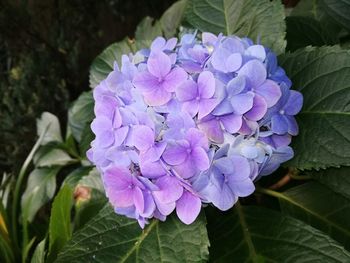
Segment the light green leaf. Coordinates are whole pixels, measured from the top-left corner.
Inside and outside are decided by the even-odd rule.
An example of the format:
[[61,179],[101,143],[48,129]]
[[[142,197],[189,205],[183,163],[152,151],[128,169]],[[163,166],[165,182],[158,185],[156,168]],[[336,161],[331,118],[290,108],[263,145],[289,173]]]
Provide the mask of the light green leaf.
[[286,17],[287,31],[286,37],[287,41],[287,50],[293,51],[300,48],[305,47],[309,45],[315,46],[332,45],[337,43],[337,38],[329,34],[322,26],[320,22],[311,17],[295,16]]
[[44,239],[38,244],[35,250],[31,260],[31,263],[45,263],[45,247],[46,239]]
[[67,154],[64,150],[46,145],[47,146],[42,146],[35,155],[33,159],[33,161],[36,167],[45,167],[62,166],[66,165],[75,161],[71,158],[69,154]]
[[107,204],[96,217],[89,222],[80,230],[74,234],[72,239],[65,247],[58,257],[57,262],[87,262],[91,261],[102,262],[176,262],[182,263],[185,262],[204,262],[208,256],[208,242],[205,224],[205,218],[202,213],[192,225],[185,225],[173,216],[168,217],[165,223],[157,220],[152,220],[148,226],[142,231],[137,222],[137,221],[115,214],[111,206]]
[[163,33],[166,38],[170,38],[176,35],[177,30],[180,25],[183,18],[187,1],[185,0],[181,0],[176,2],[165,11],[160,19],[160,23],[163,31]]
[[75,139],[79,142],[82,140],[82,135],[85,128],[86,130],[86,126],[89,126],[94,117],[94,110],[93,112],[94,104],[94,100],[91,92],[83,92],[79,97],[73,104],[68,113],[68,124]]
[[161,36],[162,36],[162,30],[160,22],[152,18],[147,16],[140,22],[136,29],[135,36],[136,41],[135,43],[136,47],[139,51],[139,49],[149,48],[152,42],[156,37]]
[[119,42],[113,44],[108,47],[99,55],[95,58],[90,69],[90,87],[93,88],[97,86],[102,80],[106,78],[109,73],[113,70],[113,66],[115,61],[120,65],[121,61],[121,56],[124,54],[134,53],[136,51],[133,42],[126,38]]
[[335,192],[342,195],[348,199],[350,200],[350,167],[343,167],[339,168],[329,168],[324,170],[316,171],[311,171],[309,174],[314,178]]
[[348,30],[350,30],[350,0],[320,0],[321,4],[324,9],[329,16],[333,19],[340,25],[344,27]]
[[49,247],[48,262],[53,262],[57,256],[58,253],[61,249],[72,236],[71,223],[70,213],[73,200],[73,192],[71,188],[67,185],[61,189],[55,198],[52,207],[49,226]]
[[221,33],[230,35],[235,34],[241,37],[249,37],[254,41],[259,41],[279,54],[283,53],[286,45],[285,36],[285,32],[286,28],[284,20],[285,17],[283,5],[280,1],[258,0],[189,0],[186,9],[185,18],[193,27],[198,29],[203,32],[208,31],[216,34]]
[[38,210],[45,204],[53,198],[56,188],[56,176],[60,168],[58,167],[53,167],[51,168],[41,168],[33,170],[29,175],[26,189],[22,196],[21,203],[22,216],[26,221],[32,222]]
[[102,182],[100,173],[98,172],[96,168],[93,168],[89,173],[88,175],[81,178],[81,180],[79,180],[78,185],[80,185],[91,188],[91,189],[95,189],[103,193],[104,193],[104,191],[103,182]]
[[217,211],[207,211],[208,223],[208,231],[211,245],[210,248],[210,256],[213,262],[298,262],[350,262],[350,254],[338,244],[322,232],[298,220],[284,216],[282,214],[266,208],[253,206],[243,207],[237,205],[232,209],[225,213]]
[[293,88],[298,90],[304,95],[304,105],[302,111],[298,116],[297,120],[299,124],[299,135],[293,139],[292,147],[295,151],[295,156],[288,164],[294,166],[300,169],[316,169],[344,165],[350,165],[350,131],[349,127],[350,119],[350,51],[341,49],[338,47],[329,47],[313,48],[309,47],[298,51],[281,56],[279,60],[281,65],[286,71],[293,83]]
[[350,204],[349,200],[338,194],[332,191],[323,185],[316,182],[310,182],[305,184],[292,188],[280,194],[280,198],[279,198],[282,210],[286,214],[290,215],[306,222],[312,226],[321,230],[328,234],[333,238],[344,245],[346,249],[350,249],[350,223],[349,219],[350,215]]
[[82,166],[73,171],[69,174],[66,177],[62,185],[62,186],[67,185],[68,185],[72,188],[76,188],[75,187],[83,177],[89,175],[90,172],[93,168],[90,166]]
[[58,118],[54,115],[48,112],[43,112],[40,118],[41,119],[37,119],[37,133],[39,137],[47,127],[47,130],[43,139],[41,143],[41,145],[47,144],[48,143],[54,141],[62,142],[63,141],[61,133],[60,126]]

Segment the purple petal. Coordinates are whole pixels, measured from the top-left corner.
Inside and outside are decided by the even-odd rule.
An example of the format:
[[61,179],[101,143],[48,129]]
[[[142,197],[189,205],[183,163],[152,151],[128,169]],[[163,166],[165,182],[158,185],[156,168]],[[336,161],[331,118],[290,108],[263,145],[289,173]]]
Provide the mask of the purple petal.
[[149,58],[148,57],[147,65],[148,71],[155,77],[164,79],[171,69],[171,61],[168,55],[160,51],[155,51],[157,52],[152,52]]
[[252,110],[250,110],[246,113],[243,115],[247,118],[254,121],[257,121],[263,118],[266,113],[267,109],[266,101],[260,96],[256,94],[254,97]]
[[233,53],[235,54],[231,54],[226,60],[226,64],[225,62],[226,69],[228,72],[232,72],[236,71],[241,67],[242,63],[242,57],[240,53]]
[[227,71],[225,63],[223,63],[231,54],[227,49],[221,48],[219,49],[217,49],[212,55],[211,59],[211,63],[214,68],[215,69],[225,73],[227,73]]
[[238,181],[243,179],[245,178],[249,178],[249,177],[251,173],[250,165],[247,159],[239,155],[234,155],[230,157],[231,160],[235,170],[234,176],[232,176],[233,179]]
[[198,113],[199,107],[199,101],[197,100],[190,100],[192,101],[187,101],[183,103],[182,108],[183,111],[187,113],[192,117],[193,117]]
[[186,140],[188,141],[192,148],[196,147],[197,146],[201,147],[207,150],[208,148],[208,141],[204,133],[201,131],[195,128],[190,128],[187,132],[186,136]]
[[103,148],[105,148],[112,145],[114,141],[114,133],[111,131],[105,131],[98,135],[97,135],[95,140],[98,145]]
[[298,125],[294,117],[292,116],[285,116],[286,118],[286,120],[288,124],[288,133],[294,136],[296,136],[298,133],[299,132]]
[[151,217],[154,212],[156,207],[152,196],[151,193],[147,192],[143,192],[144,200],[144,208],[142,213],[140,213],[141,216],[146,217]]
[[211,200],[214,206],[215,206],[221,210],[224,211],[226,211],[231,208],[238,199],[232,192],[230,188],[225,184],[223,184],[222,188],[216,190],[217,192],[212,193]]
[[191,156],[192,162],[193,160],[193,165],[195,165],[200,171],[204,171],[208,169],[209,169],[210,165],[208,155],[206,151],[203,148],[199,147],[194,147],[196,148],[192,149]]
[[230,174],[234,173],[235,169],[234,170],[233,164],[231,158],[227,157],[223,157],[223,158],[218,159],[214,161],[214,165],[224,174]]
[[129,131],[129,127],[127,126],[123,126],[125,127],[122,127],[116,130],[114,133],[115,140],[114,143],[115,146],[120,146],[125,140],[127,136]]
[[263,84],[258,87],[256,87],[255,92],[260,95],[264,98],[266,102],[268,107],[271,107],[276,104],[279,99],[281,96],[281,90],[278,84],[275,82],[271,80],[266,80]]
[[199,123],[198,122],[198,127],[206,134],[209,139],[216,143],[223,143],[224,139],[223,134],[223,132],[221,128],[219,120],[215,118],[212,119],[207,121],[203,121]]
[[176,204],[175,202],[165,203],[160,202],[156,197],[155,200],[154,198],[157,208],[161,214],[159,215],[156,215],[156,211],[154,216],[159,219],[161,220],[164,219],[163,222],[165,219],[165,218],[161,216],[162,215],[167,217],[167,215],[171,214],[171,213],[175,208]]
[[154,143],[154,133],[151,128],[148,127],[143,125],[137,125],[133,130],[133,143],[137,149],[141,151],[142,152],[147,151]]
[[182,222],[186,224],[190,224],[193,223],[199,214],[201,209],[201,202],[200,198],[197,197],[185,190],[182,196],[176,203],[176,212],[179,218]]
[[245,52],[245,55],[256,58],[263,62],[265,60],[266,56],[265,48],[261,45],[253,45],[249,47],[248,47]]
[[186,80],[188,76],[186,72],[181,68],[177,67],[178,68],[174,68],[165,78],[162,84],[163,88],[167,91],[169,92],[173,92]]
[[185,179],[187,179],[193,177],[198,171],[197,167],[194,164],[192,158],[187,158],[184,162],[179,165],[175,166],[174,169],[179,176]]
[[228,176],[228,182],[229,186],[234,194],[237,196],[241,197],[245,197],[250,195],[255,191],[255,187],[254,184],[250,178],[247,178],[243,180],[238,181],[234,180],[231,181],[232,176]]
[[150,49],[153,51],[162,51],[165,46],[166,42],[166,40],[162,37],[156,37],[158,38],[154,39],[151,45]]
[[212,113],[214,115],[219,116],[231,113],[233,112],[233,108],[231,103],[230,101],[225,99],[221,102],[220,103],[220,104],[216,106]]
[[201,73],[200,74],[197,81],[198,89],[198,95],[202,98],[212,98],[215,92],[215,79],[212,73],[208,71],[205,71]]
[[240,93],[244,90],[246,83],[245,77],[243,76],[237,76],[228,82],[227,86],[227,90],[228,96],[233,95],[239,94]]
[[106,190],[107,195],[111,203],[116,207],[128,207],[134,205],[133,192],[131,189],[116,191],[112,189],[107,187]]
[[164,167],[161,163],[160,161],[153,162],[147,161],[143,161],[141,158],[140,165],[141,172],[144,177],[151,178],[151,179],[158,178],[162,176],[166,175],[167,172]]
[[171,93],[167,92],[167,91],[160,87],[152,91],[151,93],[145,93],[144,95],[145,101],[148,105],[153,106],[160,106],[166,104],[171,98]]
[[198,96],[198,91],[197,84],[192,80],[188,80],[184,82],[176,89],[176,95],[179,101],[190,101],[194,99]]
[[290,90],[290,94],[286,104],[284,107],[285,113],[288,115],[295,115],[301,110],[303,102],[303,97],[301,93],[297,91],[293,90]]
[[145,93],[150,93],[160,86],[158,78],[146,71],[144,71],[134,76],[133,82],[134,86],[142,92]]
[[234,95],[231,99],[231,104],[234,110],[234,113],[241,115],[245,113],[251,109],[253,105],[254,95],[254,93],[250,92],[246,92],[248,93],[237,94],[239,95]]
[[139,214],[143,213],[144,209],[144,199],[143,194],[140,188],[136,187],[133,190],[133,201],[137,211]]
[[183,147],[178,145],[173,145],[175,146],[171,146],[166,149],[162,156],[165,162],[166,162],[171,165],[178,165],[184,162],[187,157],[187,153],[186,148]]
[[285,116],[279,114],[275,114],[271,119],[271,128],[273,132],[278,134],[282,135],[288,131],[288,123]]
[[157,179],[156,184],[159,188],[161,190],[157,191],[153,191],[153,194],[157,199],[160,203],[165,203],[165,204],[177,201],[181,196],[183,192],[183,188],[175,177],[166,175]]
[[261,62],[257,60],[251,60],[244,64],[237,74],[240,76],[245,76],[250,88],[254,88],[259,86],[266,80],[267,74],[266,69],[262,62]]
[[198,109],[198,119],[201,119],[206,116],[213,111],[213,110],[216,106],[218,104],[216,99],[204,99],[200,101]]
[[225,115],[220,117],[220,119],[225,129],[230,133],[234,133],[238,132],[242,125],[242,117],[241,115],[229,114],[230,115]]
[[128,188],[131,182],[131,175],[129,170],[125,168],[114,167],[114,168],[107,169],[105,173],[104,174],[103,179],[104,183],[107,188],[111,188],[116,191],[123,190]]
[[112,128],[112,123],[111,119],[106,118],[108,117],[102,116],[98,116],[100,117],[96,117],[91,124],[91,128],[95,135],[98,135],[104,132],[110,130],[111,132]]

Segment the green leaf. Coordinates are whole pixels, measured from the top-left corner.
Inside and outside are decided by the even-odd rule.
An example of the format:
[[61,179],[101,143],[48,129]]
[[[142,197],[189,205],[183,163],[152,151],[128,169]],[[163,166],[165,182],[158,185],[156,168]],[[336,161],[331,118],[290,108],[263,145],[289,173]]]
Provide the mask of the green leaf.
[[72,107],[69,109],[68,116],[68,124],[75,139],[79,142],[82,140],[82,135],[85,128],[86,130],[86,126],[89,126],[94,117],[94,110],[93,112],[94,104],[94,100],[91,92],[83,92],[79,97],[74,103]]
[[91,147],[90,145],[93,140],[95,137],[90,127],[91,126],[87,124],[83,130],[82,133],[81,139],[79,144],[79,148],[80,156],[85,159],[88,157],[86,157],[86,153],[90,148]]
[[40,119],[37,120],[37,132],[39,137],[43,132],[46,128],[47,130],[43,139],[41,143],[43,145],[48,143],[54,141],[62,142],[63,141],[61,133],[60,126],[58,118],[54,115],[48,112],[43,112]]
[[88,187],[92,189],[95,189],[103,193],[104,193],[104,188],[103,183],[101,179],[101,175],[100,174],[96,168],[93,168],[89,173],[87,176],[82,177],[78,184],[83,186]]
[[95,58],[90,69],[90,87],[93,88],[97,86],[102,80],[106,78],[109,73],[113,70],[113,66],[115,61],[120,65],[121,61],[121,56],[124,54],[135,53],[135,48],[133,43],[127,38],[119,42],[113,44],[108,47],[99,55]]
[[61,249],[72,236],[71,223],[70,213],[73,200],[73,192],[71,188],[67,185],[61,189],[55,198],[52,207],[50,219],[49,230],[49,247],[48,262],[53,262],[57,256],[58,253]]
[[45,247],[46,239],[44,239],[38,244],[35,250],[31,260],[31,263],[45,263]]
[[350,119],[350,51],[341,49],[338,47],[329,47],[313,48],[309,47],[292,53],[288,53],[280,58],[280,64],[286,71],[293,83],[293,88],[299,90],[304,95],[304,103],[302,111],[298,116],[297,120],[299,124],[299,135],[293,139],[292,147],[295,151],[295,156],[288,164],[296,167],[300,169],[316,169],[344,165],[350,165],[350,131],[349,127]]
[[33,161],[36,167],[45,167],[62,166],[66,165],[75,161],[70,156],[70,155],[63,150],[50,145],[46,145],[41,147],[35,155],[33,159]]
[[350,221],[348,220],[350,216],[350,205],[349,200],[338,194],[332,191],[323,185],[316,182],[310,182],[293,188],[279,194],[279,198],[282,210],[284,213],[297,218],[326,233],[345,246],[345,248],[350,249]]
[[328,15],[340,25],[347,29],[348,30],[350,30],[350,0],[340,0],[342,1],[336,0],[321,0],[321,4],[324,9]]
[[136,29],[135,36],[136,42],[135,44],[137,49],[149,48],[153,40],[157,37],[162,35],[162,30],[160,22],[148,16],[147,16],[140,22]]
[[315,46],[332,45],[337,43],[337,39],[328,33],[328,31],[324,30],[320,22],[311,17],[293,16],[286,18],[287,30],[286,38],[287,40],[287,50],[293,51],[300,48],[305,47],[309,45]]
[[83,166],[76,169],[69,174],[68,174],[63,183],[62,186],[67,185],[69,185],[73,190],[75,187],[83,177],[88,175],[93,168],[90,166]]
[[203,32],[208,31],[216,34],[223,33],[228,35],[235,34],[241,37],[249,37],[255,41],[260,40],[261,43],[271,48],[279,54],[284,52],[286,42],[284,38],[286,28],[284,20],[285,17],[283,5],[280,1],[258,0],[189,0],[186,9],[185,18],[193,27],[198,29]]
[[217,211],[207,211],[208,223],[208,231],[211,244],[210,251],[210,256],[213,262],[256,262],[350,262],[350,254],[338,244],[326,235],[318,230],[298,220],[284,216],[282,214],[266,208],[253,206],[243,207],[237,204],[234,208],[225,213]]
[[333,191],[344,196],[345,197],[350,200],[350,167],[343,167],[339,168],[329,168],[324,170],[316,171],[311,171],[309,174],[314,178],[320,182],[325,185]]
[[41,168],[33,170],[29,175],[26,189],[22,196],[21,203],[22,215],[26,221],[32,222],[38,210],[45,204],[51,200],[54,195],[56,188],[56,176],[60,168],[58,167],[53,167],[51,168]]
[[173,216],[168,217],[165,223],[157,220],[152,220],[148,226],[142,231],[137,222],[137,221],[115,214],[111,206],[107,204],[96,217],[89,222],[80,230],[74,234],[72,240],[68,243],[58,257],[57,262],[90,262],[90,261],[103,262],[202,262],[206,260],[208,256],[208,242],[205,224],[205,218],[202,213],[192,225],[185,225]]
[[163,31],[163,33],[166,38],[170,38],[176,35],[177,30],[180,25],[184,15],[186,4],[186,0],[181,0],[176,2],[165,11],[160,19],[160,23]]

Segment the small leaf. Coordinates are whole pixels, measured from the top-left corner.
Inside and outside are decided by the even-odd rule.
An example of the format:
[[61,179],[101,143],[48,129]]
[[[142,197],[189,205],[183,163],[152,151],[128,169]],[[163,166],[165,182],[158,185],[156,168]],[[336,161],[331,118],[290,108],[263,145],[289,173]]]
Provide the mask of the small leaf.
[[63,141],[61,133],[60,126],[58,118],[54,115],[48,112],[43,112],[40,119],[37,120],[37,130],[38,136],[48,127],[44,137],[41,143],[41,145],[47,144],[48,143],[54,141],[62,142]]
[[293,51],[300,48],[305,47],[309,45],[315,46],[332,45],[337,43],[337,39],[331,35],[325,30],[320,22],[311,17],[294,16],[286,17],[287,31],[286,37],[287,41],[287,50]]
[[74,234],[72,239],[65,247],[58,257],[57,262],[88,262],[96,260],[98,262],[172,262],[202,262],[206,260],[208,256],[208,242],[205,224],[205,217],[202,213],[192,225],[185,225],[173,216],[168,217],[165,223],[157,220],[152,220],[148,226],[142,231],[136,221],[119,215],[115,214],[111,206],[107,204],[96,217],[89,222],[81,229]]
[[241,37],[250,37],[253,41],[258,41],[267,46],[279,54],[283,53],[286,45],[285,36],[285,30],[286,28],[284,20],[285,17],[283,5],[280,1],[258,0],[189,0],[186,9],[185,18],[193,27],[198,29],[203,32],[208,31],[216,34],[223,33],[228,35],[235,34]]
[[94,104],[94,100],[91,92],[83,92],[79,97],[73,104],[73,106],[69,109],[68,116],[68,124],[75,139],[79,142],[82,140],[82,136],[84,129],[87,129],[86,126],[90,127],[89,126],[92,121],[94,117],[94,110],[93,112]]
[[44,239],[38,244],[35,250],[31,260],[31,263],[45,263],[45,247],[46,239]]
[[186,0],[181,0],[176,2],[172,5],[165,11],[160,19],[160,23],[165,37],[170,38],[176,35],[177,30],[180,25],[183,18],[186,5]]
[[32,222],[38,210],[45,204],[53,198],[56,188],[56,176],[60,168],[58,167],[53,167],[51,168],[39,168],[32,171],[29,176],[26,189],[22,196],[21,203],[22,215],[26,221]]
[[73,171],[69,174],[66,177],[62,185],[62,187],[65,185],[69,185],[73,190],[75,187],[83,177],[88,175],[93,168],[90,166],[82,166]]
[[90,145],[93,140],[95,137],[95,136],[92,131],[89,124],[87,124],[84,128],[82,132],[81,139],[79,145],[80,156],[85,159],[87,158],[86,155],[87,150],[91,149],[90,148]]
[[343,167],[339,168],[329,168],[324,170],[316,171],[311,171],[309,174],[314,178],[320,182],[325,185],[333,191],[344,196],[345,197],[350,200],[350,167]]
[[233,209],[225,213],[215,210],[207,211],[208,223],[208,231],[211,244],[210,251],[210,256],[213,262],[324,262],[350,262],[350,254],[336,242],[320,231],[298,220],[284,216],[282,214],[266,208],[250,206],[248,207],[241,207],[236,205]]
[[292,53],[288,53],[279,58],[281,66],[286,70],[287,74],[291,79],[293,83],[293,88],[298,90],[304,95],[304,103],[302,111],[297,117],[300,132],[296,138],[293,138],[292,147],[295,151],[295,156],[288,164],[296,167],[300,169],[317,169],[335,166],[346,165],[350,165],[350,131],[349,127],[350,119],[350,51],[341,49],[338,47],[329,47],[313,48],[309,47]]
[[350,205],[349,200],[338,194],[332,191],[326,187],[316,182],[311,182],[294,187],[280,194],[280,198],[279,198],[282,210],[286,214],[290,215],[304,221],[314,227],[329,234],[333,238],[345,246],[346,249],[350,249],[350,221],[348,220],[350,216]]
[[55,146],[46,145],[41,147],[35,155],[33,159],[33,161],[36,167],[44,167],[63,166],[75,161],[63,150],[55,147]]
[[124,54],[134,53],[136,51],[132,43],[129,39],[125,39],[121,41],[113,44],[108,47],[99,55],[95,58],[90,69],[90,87],[93,88],[97,86],[102,80],[106,78],[109,73],[113,70],[113,66],[115,61],[120,65],[121,61],[121,56]]
[[73,200],[73,193],[71,188],[67,185],[62,188],[56,196],[52,205],[49,228],[49,247],[48,262],[53,262],[57,256],[58,253],[61,249],[72,236],[71,223],[70,213]]
[[78,184],[83,186],[98,190],[99,191],[103,193],[104,193],[104,189],[103,182],[102,182],[100,174],[96,168],[95,168],[91,170],[87,176],[82,177]]
[[348,30],[350,30],[350,0],[340,0],[342,1],[336,0],[320,0],[321,4],[324,9],[329,16],[333,19],[340,25],[347,29]]
[[152,18],[147,16],[140,22],[136,29],[135,36],[136,42],[135,44],[137,49],[140,49],[149,48],[153,40],[157,37],[162,35],[162,31],[161,27],[160,22],[155,20]]

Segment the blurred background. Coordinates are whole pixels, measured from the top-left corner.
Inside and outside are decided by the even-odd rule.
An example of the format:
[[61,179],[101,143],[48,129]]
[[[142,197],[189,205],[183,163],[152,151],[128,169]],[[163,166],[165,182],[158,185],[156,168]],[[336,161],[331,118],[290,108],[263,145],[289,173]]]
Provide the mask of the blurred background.
[[88,72],[92,61],[105,47],[114,42],[121,40],[127,36],[132,38],[137,24],[146,16],[158,18],[175,0],[134,0],[130,1],[112,0],[0,0],[0,120],[0,174],[11,171],[16,174],[29,151],[36,139],[35,119],[44,111],[48,111],[58,116],[62,123],[66,123],[67,110],[71,102],[76,99],[81,92],[89,89],[88,80]]

